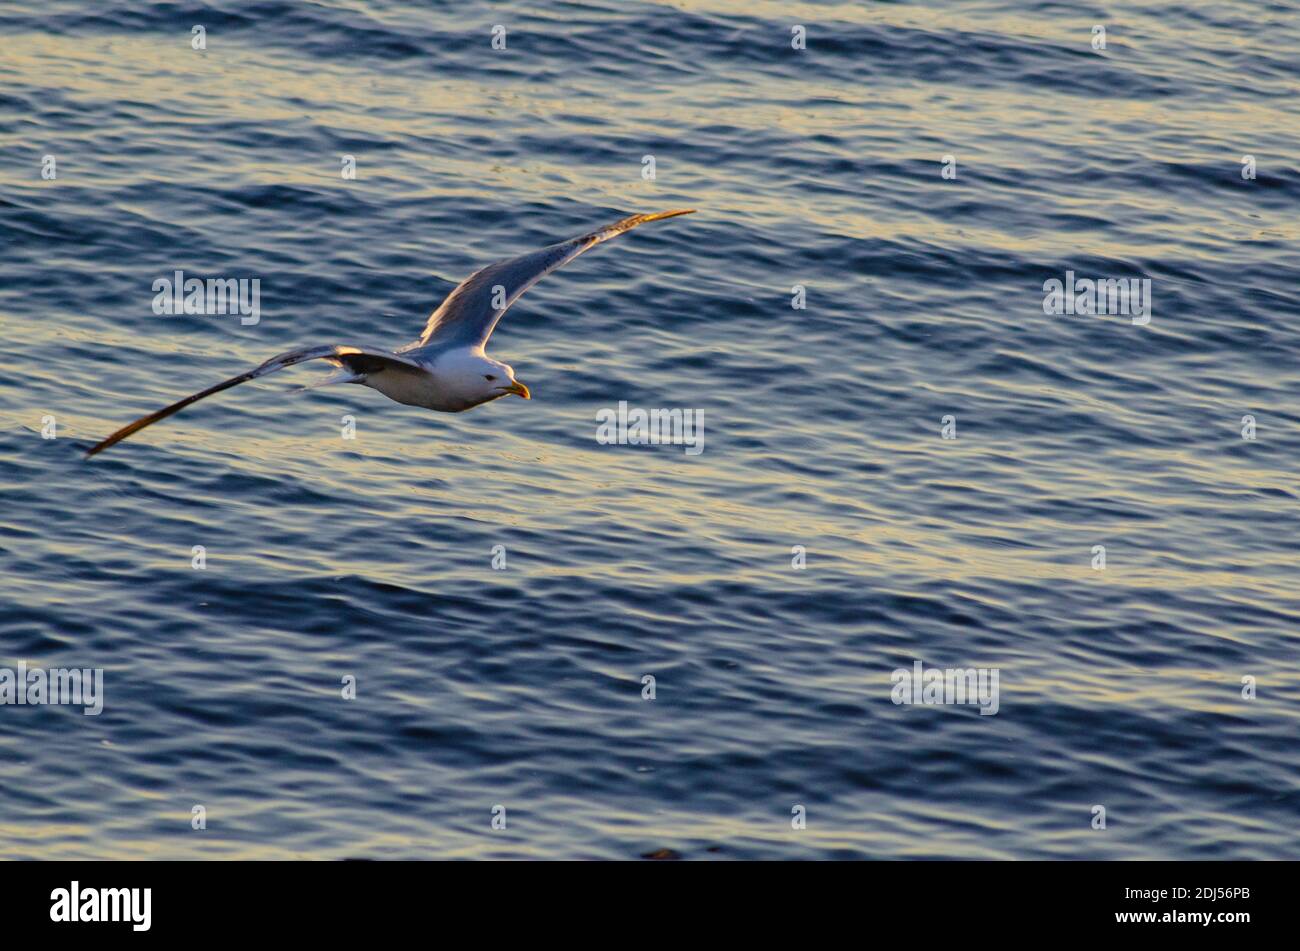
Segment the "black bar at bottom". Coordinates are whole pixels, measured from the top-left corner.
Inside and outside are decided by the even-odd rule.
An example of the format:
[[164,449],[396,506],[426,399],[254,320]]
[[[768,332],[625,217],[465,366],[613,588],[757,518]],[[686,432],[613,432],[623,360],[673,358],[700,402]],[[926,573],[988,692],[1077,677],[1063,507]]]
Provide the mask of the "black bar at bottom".
[[920,940],[965,938],[1123,936],[1232,942],[1282,929],[1292,915],[1293,863],[1176,862],[1072,863],[1059,862],[773,863],[182,863],[60,863],[0,864],[0,917],[7,940],[25,937],[211,939],[278,934],[330,940],[423,928],[474,927],[494,938],[518,928],[522,937],[602,935],[612,942],[621,933],[657,941],[719,932],[732,938],[780,925],[787,929],[841,927],[864,938],[904,931]]

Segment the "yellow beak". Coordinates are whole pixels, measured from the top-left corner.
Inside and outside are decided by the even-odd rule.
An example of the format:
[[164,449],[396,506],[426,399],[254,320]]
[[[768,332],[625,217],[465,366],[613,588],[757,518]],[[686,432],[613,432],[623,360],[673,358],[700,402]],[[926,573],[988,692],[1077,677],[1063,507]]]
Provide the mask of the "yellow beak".
[[518,380],[512,382],[509,386],[505,388],[507,392],[513,393],[527,400],[531,400],[531,394],[527,386]]

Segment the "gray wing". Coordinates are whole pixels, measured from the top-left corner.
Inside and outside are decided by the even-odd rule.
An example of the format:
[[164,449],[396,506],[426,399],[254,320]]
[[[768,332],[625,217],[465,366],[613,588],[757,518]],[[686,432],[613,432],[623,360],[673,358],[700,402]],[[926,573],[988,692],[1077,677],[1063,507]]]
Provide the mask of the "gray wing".
[[347,346],[326,345],[289,351],[272,358],[255,368],[185,398],[162,409],[139,419],[118,430],[88,450],[87,457],[94,455],[150,425],[176,413],[193,403],[237,385],[309,360],[324,359],[337,366],[345,366],[359,374],[376,372],[381,369],[404,369],[416,372],[426,372],[419,364],[388,352]]
[[398,352],[424,347],[484,346],[502,315],[526,290],[546,275],[564,265],[592,247],[647,222],[693,213],[694,209],[682,209],[627,217],[605,228],[514,258],[492,264],[479,270],[453,289],[431,316],[421,337]]

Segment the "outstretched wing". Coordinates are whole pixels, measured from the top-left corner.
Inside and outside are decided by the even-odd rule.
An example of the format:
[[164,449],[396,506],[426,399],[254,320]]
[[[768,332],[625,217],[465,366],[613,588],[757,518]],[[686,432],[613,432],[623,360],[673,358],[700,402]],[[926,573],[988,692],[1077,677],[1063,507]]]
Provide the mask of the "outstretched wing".
[[501,316],[526,290],[547,274],[561,267],[590,248],[647,222],[693,213],[694,209],[683,209],[627,217],[607,227],[512,259],[501,261],[480,269],[452,290],[431,316],[421,337],[397,352],[432,346],[482,346],[486,344]]
[[139,419],[120,429],[88,450],[87,457],[94,455],[152,424],[168,417],[195,402],[240,384],[309,360],[324,359],[338,366],[345,366],[359,374],[372,373],[382,369],[398,368],[418,372],[425,372],[418,364],[390,353],[366,350],[348,346],[325,345],[288,351],[268,360],[256,368],[189,396],[160,410]]

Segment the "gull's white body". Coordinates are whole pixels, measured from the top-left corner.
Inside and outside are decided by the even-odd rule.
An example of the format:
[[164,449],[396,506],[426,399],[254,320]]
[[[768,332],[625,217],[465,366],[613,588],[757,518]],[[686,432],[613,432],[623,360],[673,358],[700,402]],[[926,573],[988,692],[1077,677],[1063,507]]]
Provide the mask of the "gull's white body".
[[275,356],[255,369],[212,386],[127,425],[88,450],[90,456],[201,399],[234,386],[309,360],[322,359],[342,368],[342,372],[325,383],[354,383],[371,387],[396,402],[442,412],[460,412],[512,393],[530,399],[529,389],[515,379],[512,367],[488,357],[484,349],[499,319],[520,295],[544,276],[562,266],[590,248],[646,222],[686,214],[693,210],[677,210],[625,218],[606,228],[480,269],[452,290],[430,317],[421,338],[394,351],[378,348],[330,345],[303,348]]
[[[340,377],[331,382],[357,382],[377,390],[395,402],[443,412],[460,412],[511,393],[508,384],[516,382],[511,368],[489,358],[481,351],[459,348],[423,357],[418,351],[410,351],[401,355],[421,367],[421,372],[410,372],[403,368],[387,367],[351,380]],[[487,376],[495,376],[502,385],[486,380]]]

